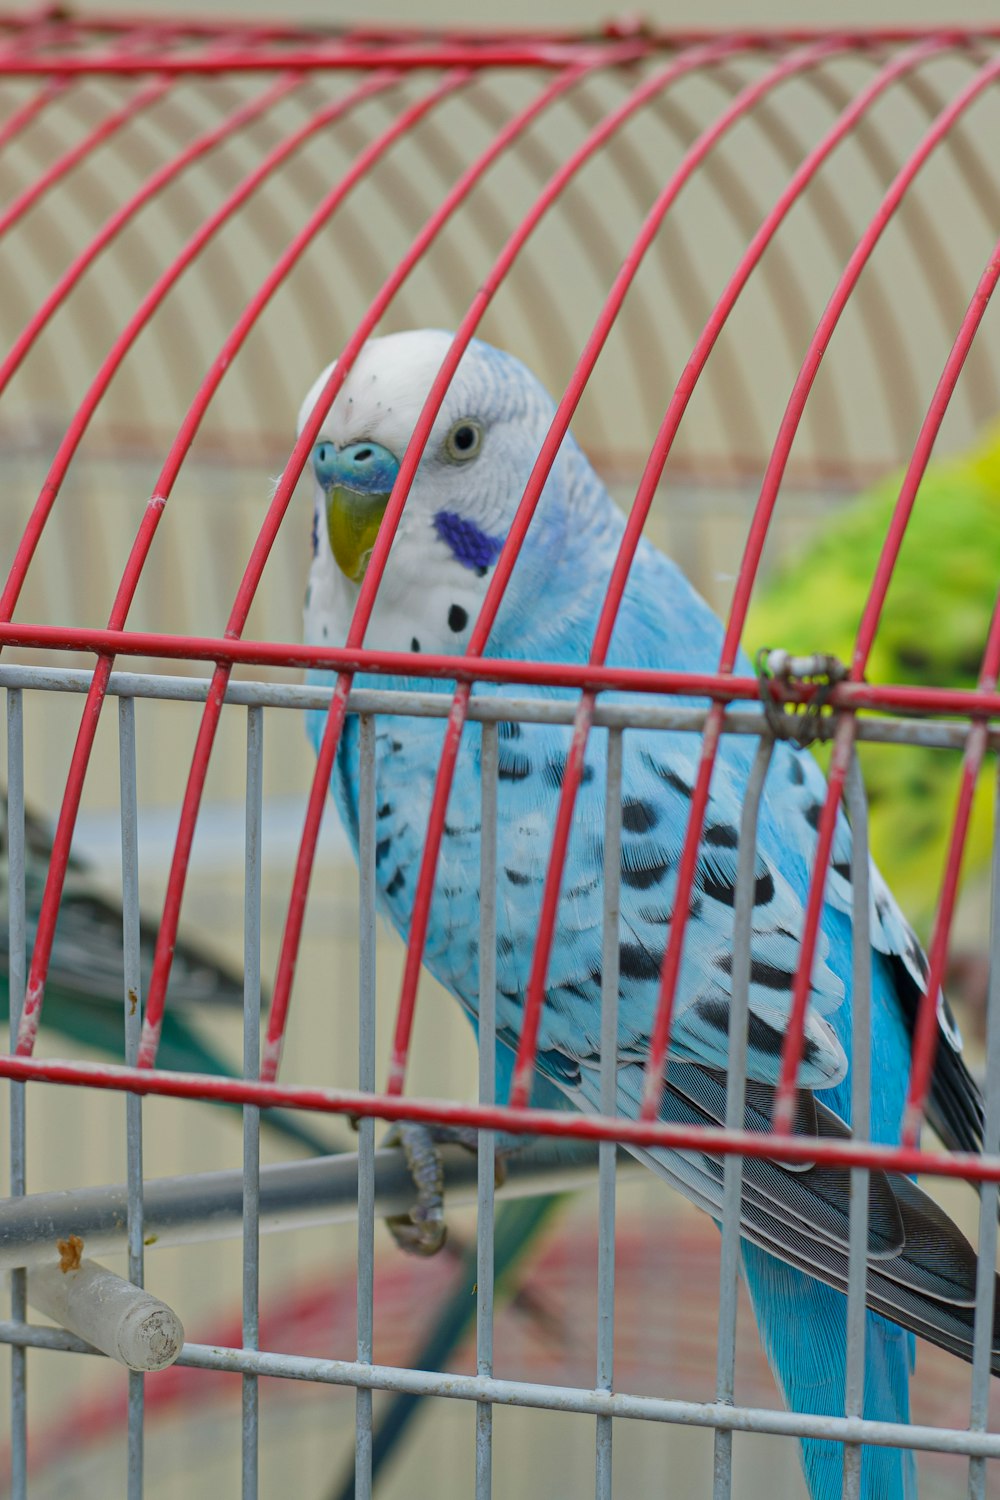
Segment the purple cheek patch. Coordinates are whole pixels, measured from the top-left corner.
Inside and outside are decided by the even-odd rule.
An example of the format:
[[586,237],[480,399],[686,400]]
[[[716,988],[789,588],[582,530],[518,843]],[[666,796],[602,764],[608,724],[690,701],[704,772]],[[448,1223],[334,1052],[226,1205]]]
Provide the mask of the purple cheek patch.
[[459,563],[475,571],[481,576],[496,562],[500,554],[505,538],[489,536],[472,522],[452,512],[440,511],[434,517],[434,527],[437,534],[446,544]]

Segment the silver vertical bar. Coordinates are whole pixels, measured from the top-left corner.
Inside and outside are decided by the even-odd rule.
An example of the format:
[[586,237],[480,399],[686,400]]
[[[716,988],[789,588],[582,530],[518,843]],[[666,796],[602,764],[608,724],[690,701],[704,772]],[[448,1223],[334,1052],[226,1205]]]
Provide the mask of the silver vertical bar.
[[[988,1427],[992,1341],[997,1243],[997,1189],[984,1182],[980,1192],[979,1241],[973,1349],[972,1387],[969,1428],[973,1432],[984,1432]],[[1000,1153],[1000,1091],[996,1082],[1000,1076],[1000,761],[998,757],[998,789],[994,828],[990,946],[990,968],[988,1001],[986,1078],[991,1084],[986,1090],[986,1107],[984,1131],[984,1154]],[[974,1457],[970,1459],[968,1490],[969,1500],[987,1500],[986,1459]]]
[[[752,917],[758,818],[762,792],[773,751],[773,740],[761,737],[747,782],[740,827],[736,896],[734,908],[726,1120],[727,1129],[743,1129],[744,1121]],[[719,1324],[717,1348],[716,1399],[731,1405],[734,1399],[735,1361],[743,1160],[735,1154],[727,1154],[724,1162]],[[732,1430],[717,1428],[714,1435],[713,1470],[713,1500],[729,1500],[732,1483]]]
[[[9,1012],[11,1052],[15,1049],[24,998],[26,975],[25,859],[23,763],[23,702],[21,689],[7,689],[7,832],[9,923]],[[14,1345],[11,1351],[11,1500],[25,1500],[27,1493],[27,1392],[26,1347]],[[25,1084],[10,1081],[10,1193],[12,1197],[26,1194],[25,1146]],[[11,1317],[16,1322],[26,1322],[26,1272],[22,1269],[11,1272]]]
[[[250,706],[247,715],[247,749],[245,835],[243,1077],[255,1081],[259,1076],[260,1050],[261,969],[260,933],[261,917],[263,758],[263,708]],[[244,1348],[259,1349],[260,1109],[246,1104],[243,1113],[242,1311],[242,1336]],[[257,1375],[246,1372],[242,1382],[242,1500],[256,1500],[258,1492],[259,1438],[259,1391]]]
[[[479,985],[479,1097],[482,1104],[494,1104],[496,1088],[496,906],[498,725],[483,723],[481,747],[481,837]],[[477,1374],[488,1379],[493,1373],[495,1170],[495,1132],[483,1129],[479,1134],[477,1220]],[[476,1433],[475,1500],[490,1500],[492,1489],[492,1406],[484,1401],[476,1403]]]
[[[142,1025],[142,1014],[138,871],[138,830],[134,698],[120,697],[118,706],[123,926],[124,1013],[125,1055],[127,1065],[135,1066]],[[129,1278],[136,1286],[143,1286],[144,1270],[142,1104],[140,1095],[125,1095],[128,1216],[127,1225]],[[127,1493],[130,1500],[141,1500],[143,1489],[144,1438],[144,1376],[131,1370],[128,1377]]]
[[[869,892],[868,814],[865,790],[856,751],[852,751],[845,787],[847,807],[852,829],[852,1130],[855,1140],[867,1141],[870,1136],[871,1061],[871,957]],[[848,1292],[846,1321],[847,1341],[845,1372],[845,1416],[863,1416],[869,1202],[869,1171],[864,1168],[852,1168],[850,1178]],[[843,1452],[843,1500],[861,1500],[862,1445],[846,1443]]]
[[[376,1060],[375,1037],[375,723],[372,715],[360,716],[359,753],[359,876],[360,900],[359,951],[360,984],[359,1007],[359,1089],[374,1093]],[[357,1361],[371,1364],[373,1352],[374,1170],[375,1123],[371,1115],[360,1119],[358,1134],[358,1176]],[[358,1387],[356,1398],[355,1500],[372,1500],[372,1388]]]
[[[619,980],[619,918],[621,847],[622,730],[609,728],[607,746],[601,1004],[600,1113],[613,1116],[617,1114],[617,1059]],[[616,1170],[617,1147],[614,1141],[604,1141],[599,1148],[598,1209],[598,1308],[597,1313],[596,1388],[609,1391],[613,1387],[615,1256]],[[596,1420],[595,1500],[612,1500],[613,1417],[599,1415]]]

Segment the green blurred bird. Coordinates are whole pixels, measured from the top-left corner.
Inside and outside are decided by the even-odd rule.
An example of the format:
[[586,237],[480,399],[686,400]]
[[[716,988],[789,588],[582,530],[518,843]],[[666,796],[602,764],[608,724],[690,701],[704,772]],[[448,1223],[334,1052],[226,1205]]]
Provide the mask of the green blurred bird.
[[[122,907],[102,893],[86,861],[71,852],[54,938],[42,1014],[43,1025],[122,1062],[124,1058],[124,976]],[[195,941],[178,941],[174,954],[157,1066],[170,1070],[237,1076],[235,1071],[190,1020],[190,1013],[206,1008],[243,1006],[243,976],[222,964]],[[25,812],[25,899],[28,961],[32,950],[52,848],[52,833],[46,820],[28,808]],[[0,789],[0,1024],[9,1018],[9,860],[7,793]],[[332,1146],[293,1114],[265,1110],[261,1120],[264,1126],[313,1152],[328,1152]],[[144,993],[151,974],[157,929],[149,920],[139,918],[141,988]]]
[[[1000,428],[970,454],[932,464],[924,478],[908,525],[866,674],[869,682],[967,688],[976,685],[1000,576]],[[743,642],[752,654],[759,646],[782,647],[796,653],[829,652],[849,664],[859,622],[901,483],[897,475],[836,509],[795,555],[785,559],[754,601]],[[864,744],[859,751],[870,802],[870,836],[874,858],[917,931],[927,939],[940,887],[957,793],[959,756],[910,745]],[[987,766],[980,777],[966,848],[964,871],[967,886],[986,882],[992,846],[994,771]]]

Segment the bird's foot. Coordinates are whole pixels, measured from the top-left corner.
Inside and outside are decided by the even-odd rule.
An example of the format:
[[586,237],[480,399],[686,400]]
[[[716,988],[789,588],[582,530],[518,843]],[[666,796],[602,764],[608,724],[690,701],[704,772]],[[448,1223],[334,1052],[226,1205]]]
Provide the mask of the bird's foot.
[[[385,1222],[399,1247],[407,1253],[423,1257],[432,1256],[441,1250],[447,1240],[447,1225],[444,1218],[444,1174],[439,1145],[457,1144],[474,1153],[478,1150],[478,1132],[472,1127],[424,1124],[416,1122],[399,1122],[391,1129],[383,1144],[387,1146],[399,1146],[403,1150],[417,1194],[415,1202],[407,1212],[387,1217]],[[506,1175],[501,1152],[497,1152],[494,1169],[495,1184],[500,1187]]]

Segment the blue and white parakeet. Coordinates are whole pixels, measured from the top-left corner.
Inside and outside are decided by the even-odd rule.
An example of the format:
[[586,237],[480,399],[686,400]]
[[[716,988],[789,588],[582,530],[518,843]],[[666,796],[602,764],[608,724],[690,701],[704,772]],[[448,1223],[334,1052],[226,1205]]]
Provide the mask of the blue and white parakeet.
[[[406,502],[367,632],[366,645],[385,650],[458,654],[464,648],[555,406],[533,376],[512,356],[473,342],[452,381]],[[798,1411],[843,1413],[849,1179],[842,1170],[747,1160],[743,1171],[743,1266],[763,1342],[789,1406]],[[424,399],[451,343],[444,332],[420,331],[367,343],[329,411],[314,449],[314,553],[304,614],[309,643],[342,645],[392,484]],[[624,735],[617,1108],[624,1117],[636,1116],[699,750],[697,736],[631,728]],[[971,1248],[932,1200],[904,1176],[871,1174],[865,1415],[907,1422],[912,1329],[969,1359],[976,1262]],[[567,436],[552,470],[486,649],[493,657],[585,662],[625,520],[577,445]],[[718,1123],[724,1118],[738,827],[754,742],[726,736],[713,779],[678,987],[661,1114],[668,1121]],[[760,818],[754,891],[746,1126],[766,1130],[787,1018],[824,781],[812,758],[781,742],[775,748]],[[595,732],[589,744],[570,843],[539,1036],[538,1070],[545,1087],[584,1112],[598,1109],[605,736]],[[560,725],[500,725],[497,924],[498,1088],[509,1077],[520,1028],[542,889],[570,732]],[[837,833],[804,1039],[797,1126],[805,1134],[845,1136],[850,1119],[851,985],[850,830],[843,819]],[[406,938],[444,728],[443,720],[382,716],[376,730],[377,881],[380,906]],[[425,955],[426,965],[475,1020],[479,990],[480,729],[464,731],[439,862]],[[610,665],[704,673],[717,668],[723,627],[672,562],[643,541],[625,592],[609,655]],[[927,970],[921,949],[877,871],[872,871],[872,1136],[897,1141],[910,1061],[910,1031]],[[982,1100],[962,1061],[960,1043],[944,1003],[930,1119],[950,1146],[976,1149],[981,1142]],[[707,1154],[647,1149],[635,1154],[697,1204],[719,1217],[723,1163]],[[863,1493],[867,1500],[906,1500],[917,1493],[913,1454],[871,1447],[863,1452]],[[356,719],[346,719],[331,788],[349,834],[357,846],[358,742]],[[842,1452],[837,1443],[803,1442],[805,1476],[815,1500],[841,1496]],[[379,677],[379,685],[450,691],[450,683]],[[329,375],[326,370],[304,400],[300,430]],[[525,698],[531,690],[483,685],[476,691]],[[314,713],[308,727],[317,744],[325,721]]]

